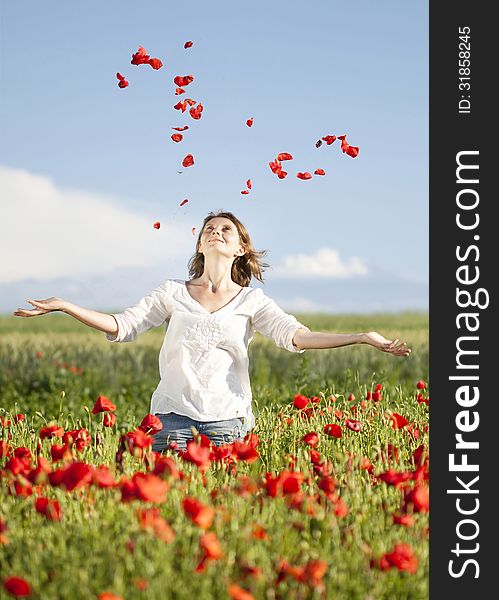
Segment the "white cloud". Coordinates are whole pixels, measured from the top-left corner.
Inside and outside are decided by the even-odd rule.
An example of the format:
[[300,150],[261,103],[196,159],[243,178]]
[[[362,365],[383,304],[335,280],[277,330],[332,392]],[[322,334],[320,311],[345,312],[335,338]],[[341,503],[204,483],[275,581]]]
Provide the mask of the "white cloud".
[[[0,187],[2,194],[0,209],[0,282],[7,283],[29,278],[42,279],[69,276],[80,276],[107,273],[119,267],[146,267],[183,255],[188,258],[193,248],[193,240],[189,225],[181,223],[169,224],[164,222],[157,216],[139,215],[119,206],[119,202],[103,195],[58,187],[48,177],[36,175],[24,170],[0,166]],[[161,228],[157,231],[151,226],[155,220],[161,220]]]
[[341,258],[338,250],[330,248],[323,248],[318,250],[315,254],[309,255],[301,254],[284,257],[282,264],[275,267],[272,271],[273,275],[278,277],[295,278],[319,278],[342,279],[350,278],[358,276],[364,276],[368,274],[368,269],[363,259],[359,257],[353,256],[344,261]]

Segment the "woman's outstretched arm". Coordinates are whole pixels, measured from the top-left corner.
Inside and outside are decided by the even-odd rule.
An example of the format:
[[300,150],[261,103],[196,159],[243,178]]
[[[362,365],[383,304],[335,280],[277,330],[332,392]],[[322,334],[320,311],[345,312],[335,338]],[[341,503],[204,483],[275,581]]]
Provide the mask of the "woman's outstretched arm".
[[118,326],[114,316],[78,306],[59,298],[52,297],[44,300],[33,300],[29,299],[26,301],[34,307],[30,310],[18,308],[13,314],[16,316],[27,317],[39,316],[51,312],[63,312],[75,318],[86,325],[111,335],[117,336],[118,330]]
[[408,356],[411,352],[405,342],[401,342],[397,339],[392,341],[385,338],[377,332],[346,334],[340,334],[324,332],[313,332],[302,329],[298,329],[293,336],[293,343],[299,350],[310,349],[327,349],[356,344],[368,344],[382,351],[398,356]]

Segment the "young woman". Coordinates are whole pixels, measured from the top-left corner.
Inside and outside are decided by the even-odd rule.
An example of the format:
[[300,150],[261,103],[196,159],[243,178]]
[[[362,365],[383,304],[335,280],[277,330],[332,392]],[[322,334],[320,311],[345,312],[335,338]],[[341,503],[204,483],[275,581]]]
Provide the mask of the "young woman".
[[382,351],[398,356],[407,356],[411,353],[404,343],[388,340],[376,332],[348,334],[313,332],[281,309],[258,288],[249,287],[252,276],[263,282],[264,252],[256,251],[243,224],[230,212],[209,213],[205,219],[197,240],[195,253],[189,263],[190,280],[168,280],[124,312],[110,315],[80,307],[58,298],[26,301],[34,307],[30,310],[19,309],[13,314],[24,317],[38,316],[54,311],[61,311],[96,329],[105,332],[110,342],[129,342],[150,328],[165,324],[166,331],[159,358],[160,381],[152,396],[150,412],[157,415],[164,425],[162,431],[156,434],[153,450],[162,451],[173,441],[182,449],[193,435],[192,427],[209,437],[215,445],[220,445],[241,438],[255,425],[251,405],[252,400],[248,368],[248,347],[256,331],[272,339],[278,346],[293,352],[302,352],[306,349],[328,349],[354,344],[368,344]]

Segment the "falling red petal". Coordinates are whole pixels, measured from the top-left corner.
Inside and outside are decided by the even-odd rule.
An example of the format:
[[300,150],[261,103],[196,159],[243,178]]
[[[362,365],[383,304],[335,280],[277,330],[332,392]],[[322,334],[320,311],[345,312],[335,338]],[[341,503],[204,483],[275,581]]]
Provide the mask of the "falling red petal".
[[[336,136],[332,135],[328,135],[321,138],[325,141],[327,145],[331,145],[337,138]],[[337,139],[341,139],[340,137]]]
[[183,102],[181,102],[179,101],[173,108],[176,110],[180,110],[184,113],[187,107],[187,103],[185,99]]
[[252,127],[254,119],[252,118],[251,118],[247,120],[246,123],[248,127]]
[[350,144],[345,150],[346,153],[353,158],[354,158],[358,155],[359,151],[359,147],[350,146]]
[[342,141],[346,140],[346,134],[341,135],[337,136],[338,139]]
[[188,75],[184,76],[176,76],[174,79],[174,83],[179,87],[185,87],[190,84],[194,80],[194,76],[192,75]]
[[188,204],[188,199],[185,199],[180,203],[180,207],[184,206],[187,202]]
[[194,106],[196,103],[196,101],[192,99],[188,98],[186,98],[184,102],[190,106]]
[[129,84],[129,82],[125,79],[124,75],[123,77],[120,73],[117,73],[116,75],[119,81],[118,83],[118,87],[122,88],[126,88]]
[[298,172],[297,174],[297,178],[304,180],[307,180],[312,178],[312,175],[308,172]]
[[179,142],[183,139],[183,135],[179,133],[175,134],[173,134],[172,133],[171,138],[173,141],[178,143]]
[[160,228],[160,222],[156,222],[153,224],[153,228],[158,229]]
[[287,172],[286,172],[282,170],[277,173],[279,179],[283,179],[287,176]]
[[192,41],[186,41],[184,45],[184,49],[186,49],[192,47],[193,43]]
[[162,61],[160,59],[156,58],[151,58],[146,62],[155,70],[159,70],[163,65]]
[[189,154],[187,155],[186,155],[182,162],[182,166],[187,167],[191,166],[194,164],[194,160],[193,155]]
[[246,183],[248,189],[251,189],[252,188],[252,184],[251,179],[248,179]]
[[317,149],[318,148],[322,146],[322,141],[319,139],[316,143],[315,145]]
[[200,102],[197,107],[192,107],[189,112],[192,118],[196,120],[198,120],[201,118],[204,107]]
[[243,190],[239,193],[246,195],[244,194],[248,194],[250,193],[249,190]]
[[180,95],[186,92],[185,91],[183,88],[177,87],[175,93],[175,95]]
[[178,131],[184,131],[188,129],[190,127],[186,126],[182,126],[184,127],[172,127],[173,130]]
[[150,57],[146,52],[145,48],[144,48],[140,46],[137,52],[133,54],[132,53],[132,57],[131,64],[135,65],[148,64]]
[[293,158],[294,157],[290,154],[285,152],[278,154],[277,159],[279,161],[283,161],[292,160]]
[[326,174],[324,170],[320,168],[318,170],[317,168],[314,172],[315,175],[322,175],[322,176]]

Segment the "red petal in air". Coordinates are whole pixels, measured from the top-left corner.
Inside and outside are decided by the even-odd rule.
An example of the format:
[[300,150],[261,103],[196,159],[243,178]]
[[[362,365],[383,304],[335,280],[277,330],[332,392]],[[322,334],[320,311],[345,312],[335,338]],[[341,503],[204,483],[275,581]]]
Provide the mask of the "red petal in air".
[[175,110],[180,110],[184,113],[187,107],[187,103],[185,99],[183,102],[181,102],[179,101],[174,107]]
[[247,120],[246,123],[248,127],[252,127],[254,119],[252,118],[251,118]]
[[187,202],[188,204],[188,199],[185,199],[180,203],[180,207],[184,206]]
[[183,88],[177,87],[175,93],[175,95],[180,95],[186,92],[185,91]]
[[347,147],[344,151],[351,157],[354,158],[358,155],[359,151],[359,147],[356,147],[348,145],[348,149]]
[[239,193],[243,194],[243,195],[251,193],[248,191],[250,190],[243,190]]
[[178,131],[184,131],[188,129],[190,127],[186,126],[182,126],[184,127],[172,127],[173,130]]
[[186,98],[184,102],[190,106],[194,106],[196,103],[196,101],[192,99],[188,98]]
[[191,166],[194,164],[194,160],[193,155],[189,154],[187,155],[186,155],[182,162],[182,166],[186,167]]
[[324,170],[320,168],[319,168],[314,171],[315,176],[316,175],[322,175],[322,176],[326,174]]
[[204,108],[202,104],[200,102],[196,107],[192,107],[189,112],[192,118],[196,120],[198,120],[201,118],[203,109]]
[[322,141],[319,139],[316,143],[315,145],[317,149],[318,148],[322,146]]
[[252,187],[251,179],[248,179],[246,183],[248,189],[251,189]]
[[172,133],[171,138],[173,141],[178,143],[179,142],[183,139],[183,135],[179,133],[175,134],[173,134]]
[[174,79],[174,83],[179,87],[185,87],[190,84],[194,80],[194,76],[190,75],[185,75],[187,76],[176,76]]
[[312,178],[312,175],[308,172],[298,172],[297,174],[297,178],[304,180],[307,180]]
[[160,228],[160,222],[156,222],[153,224],[153,228],[158,229]]
[[338,139],[342,141],[346,140],[346,134],[342,135],[337,136]]
[[287,172],[286,172],[282,170],[277,173],[279,179],[283,179],[287,176]]
[[337,138],[336,136],[332,135],[328,135],[321,138],[325,141],[327,145],[331,145]]
[[163,65],[162,61],[160,59],[156,58],[152,58],[147,61],[150,66],[155,70],[159,70]]
[[146,52],[145,48],[144,48],[140,46],[137,52],[132,55],[132,57],[131,64],[136,65],[144,64],[148,64],[150,57]]
[[117,73],[116,75],[119,81],[118,86],[118,87],[122,88],[126,88],[129,84],[129,82],[125,79],[124,75],[123,77],[120,73]]
[[193,43],[192,41],[186,41],[184,45],[184,49],[186,49],[192,47]]
[[293,160],[293,156],[291,154],[284,152],[279,154],[278,153],[277,160],[279,161]]
[[282,169],[282,166],[277,158],[273,161],[269,162],[269,166],[271,170],[274,174],[278,174]]

